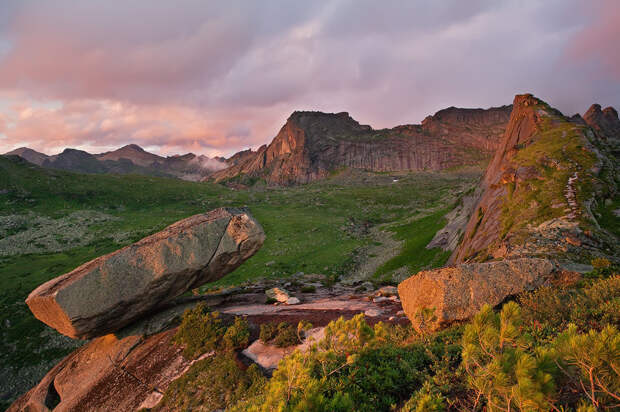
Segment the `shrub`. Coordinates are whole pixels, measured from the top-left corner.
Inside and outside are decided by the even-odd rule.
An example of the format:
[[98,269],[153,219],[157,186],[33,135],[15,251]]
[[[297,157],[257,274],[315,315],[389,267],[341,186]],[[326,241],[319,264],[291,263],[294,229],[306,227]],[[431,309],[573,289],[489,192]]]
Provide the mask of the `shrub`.
[[177,331],[174,337],[174,342],[185,346],[183,353],[188,358],[216,349],[225,332],[225,328],[220,317],[218,312],[209,312],[205,303],[201,302],[195,308],[186,310],[183,316],[182,322]]
[[300,344],[302,341],[304,332],[313,327],[312,324],[303,320],[298,323],[297,328],[286,322],[282,322],[276,325],[277,324],[273,322],[262,324],[260,327],[259,339],[266,343],[270,343],[280,347],[287,347]]
[[277,327],[276,335],[273,340],[273,343],[278,347],[287,347],[297,345],[301,343],[301,342],[297,333],[297,329],[292,325],[286,322],[281,322]]
[[591,403],[592,407],[599,409],[612,409],[620,406],[620,370],[619,366],[620,354],[620,333],[616,327],[608,325],[600,332],[592,330],[584,334],[579,334],[575,325],[570,325],[566,331],[558,336],[554,344],[561,359],[563,366],[562,370],[577,383],[576,387],[582,389],[585,396]]
[[503,306],[501,314],[496,314],[489,305],[485,305],[465,329],[463,339],[463,363],[468,376],[468,381],[479,397],[483,397],[487,404],[489,410],[549,410],[555,393],[554,376],[556,369],[554,359],[550,352],[541,349],[534,351],[529,347],[521,328],[522,321],[519,306],[512,301]]
[[276,323],[272,322],[268,322],[270,323],[265,323],[260,325],[259,339],[265,343],[267,343],[274,339],[276,335],[277,331],[277,327]]
[[302,293],[315,293],[316,291],[316,287],[311,285],[307,285],[302,287],[301,290]]
[[[249,401],[240,403],[229,409],[235,411],[348,411],[387,410],[406,400],[425,380],[429,359],[423,345],[407,348],[397,346],[391,339],[398,334],[391,333],[386,325],[378,324],[374,328],[369,326],[361,314],[349,320],[339,319],[327,325],[324,338],[304,353],[296,351],[283,359],[260,395]],[[297,330],[304,329],[304,325],[299,324]],[[263,332],[267,337],[268,331],[264,328]]]
[[223,342],[224,346],[228,349],[242,349],[248,346],[250,335],[249,327],[247,321],[241,317],[235,317],[234,321],[232,325],[228,327],[223,337]]
[[201,302],[195,308],[186,310],[181,323],[174,337],[173,341],[177,344],[185,346],[183,353],[185,357],[192,358],[209,351],[235,350],[246,347],[249,341],[250,334],[247,321],[239,317],[235,318],[233,324],[228,327],[224,325],[219,312],[210,312],[205,304]]
[[266,380],[261,374],[256,365],[252,365],[245,371],[239,369],[233,353],[229,352],[204,359],[195,363],[186,374],[172,382],[166,391],[162,400],[152,411],[164,410],[169,411],[208,410],[224,409],[233,404],[255,396],[259,393]]
[[447,409],[444,397],[433,386],[430,382],[426,381],[423,385],[404,405],[400,412],[441,412]]
[[528,326],[533,327],[539,332],[543,330],[545,335],[552,338],[558,331],[566,328],[569,323],[574,323],[581,332],[591,329],[601,330],[606,324],[620,324],[620,276],[616,275],[607,279],[598,279],[582,289],[572,290],[544,287],[532,292],[524,294],[520,299],[523,311],[523,318]]
[[349,394],[355,405],[355,410],[388,410],[392,407],[408,399],[413,392],[423,384],[430,361],[422,344],[409,347],[399,347],[391,345],[385,345],[380,347],[367,349],[358,354],[342,373],[335,376],[329,390],[336,393],[340,392]]

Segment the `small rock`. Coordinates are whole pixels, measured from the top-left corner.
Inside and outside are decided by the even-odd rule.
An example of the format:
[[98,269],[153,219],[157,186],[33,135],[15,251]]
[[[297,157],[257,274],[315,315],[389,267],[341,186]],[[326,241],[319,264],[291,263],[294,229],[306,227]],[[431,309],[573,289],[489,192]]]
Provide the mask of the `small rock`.
[[395,314],[398,316],[404,316],[405,314],[404,310],[400,310]]
[[390,299],[386,297],[380,296],[381,297],[376,297],[372,300],[374,304],[375,303],[378,303],[390,300]]
[[398,296],[390,296],[389,298],[390,300],[398,303],[399,301],[400,303],[400,300]]
[[277,300],[279,302],[287,302],[287,300],[291,297],[289,292],[283,288],[279,288],[275,288],[269,289],[264,293],[268,296],[266,297]]
[[364,312],[365,316],[371,317],[375,317],[380,316],[383,312],[382,310],[376,309],[372,308],[374,309],[368,309]]
[[394,316],[390,316],[388,320],[391,321],[397,320],[396,319],[396,317]]
[[273,261],[270,261],[266,263],[265,262],[265,266],[271,266],[275,264],[276,262],[272,260]]
[[296,305],[301,303],[299,299],[296,297],[291,297],[287,299],[286,304],[289,305]]
[[377,296],[384,296],[386,297],[398,295],[398,291],[397,287],[393,286],[382,286],[376,293]]

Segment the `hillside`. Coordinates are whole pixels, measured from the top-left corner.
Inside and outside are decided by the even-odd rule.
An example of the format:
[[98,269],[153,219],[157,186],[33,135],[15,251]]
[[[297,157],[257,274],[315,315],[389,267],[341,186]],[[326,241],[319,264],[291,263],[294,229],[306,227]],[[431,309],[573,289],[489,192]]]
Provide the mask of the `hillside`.
[[[9,325],[0,332],[0,392],[2,399],[12,399],[38,382],[52,365],[82,343],[67,340],[35,319],[22,302],[29,292],[39,284],[70,270],[85,262],[138,240],[182,218],[223,206],[247,206],[264,228],[267,238],[263,247],[256,255],[213,287],[259,282],[259,278],[288,279],[300,272],[325,274],[325,284],[331,284],[329,279],[355,277],[358,271],[371,278],[381,264],[393,258],[390,269],[381,275],[387,282],[394,271],[407,273],[418,264],[406,257],[425,253],[428,264],[441,265],[446,257],[437,250],[426,252],[424,246],[442,224],[443,212],[456,201],[454,188],[466,193],[480,176],[478,171],[461,171],[439,174],[421,173],[417,174],[387,175],[362,172],[345,172],[321,182],[288,188],[253,188],[241,191],[210,183],[195,183],[174,179],[132,175],[82,174],[38,167],[15,156],[0,159],[0,324]],[[415,230],[421,241],[400,252],[403,238],[419,227],[418,220],[425,222],[422,230]],[[396,231],[403,234],[399,239],[391,239]]]
[[451,107],[426,118],[421,125],[405,125],[389,129],[375,130],[354,120],[348,113],[294,112],[270,144],[262,146],[255,152],[242,152],[235,156],[231,166],[206,178],[218,182],[236,178],[262,179],[271,184],[305,183],[324,178],[334,171],[343,168],[361,169],[378,172],[443,170],[464,165],[475,165],[489,159],[497,148],[510,114],[511,106],[487,109],[462,109]]
[[483,261],[494,258],[547,255],[582,263],[597,257],[616,259],[619,251],[617,239],[600,224],[594,212],[617,197],[617,164],[603,135],[580,122],[573,121],[530,94],[515,97],[514,107],[504,138],[488,168],[481,184],[481,197],[464,231],[463,240],[449,261],[455,264],[471,260]]

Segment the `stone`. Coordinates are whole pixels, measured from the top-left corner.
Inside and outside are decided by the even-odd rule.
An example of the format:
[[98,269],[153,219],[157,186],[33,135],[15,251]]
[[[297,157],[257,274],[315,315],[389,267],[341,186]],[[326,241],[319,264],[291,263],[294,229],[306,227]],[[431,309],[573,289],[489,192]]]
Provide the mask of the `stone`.
[[364,315],[370,317],[375,317],[379,316],[383,314],[383,311],[379,309],[374,308],[370,308],[370,309],[365,310]]
[[263,229],[246,211],[222,208],[182,220],[157,233],[119,250],[86,263],[72,271],[45,283],[31,292],[26,301],[31,311],[38,319],[67,336],[82,339],[100,336],[116,331],[137,319],[161,307],[187,291],[208,282],[217,280],[233,270],[259,250],[265,238]]
[[397,295],[398,293],[397,287],[393,286],[382,286],[376,293],[377,296],[382,296],[387,297]]
[[287,299],[286,304],[289,305],[296,305],[302,303],[299,301],[301,300],[296,297],[291,297]]
[[421,320],[418,315],[421,309],[434,309],[435,320],[423,326],[433,331],[455,322],[469,319],[479,311],[484,304],[497,305],[509,297],[538,287],[549,282],[555,267],[548,259],[528,258],[519,259],[480,263],[467,264],[420,272],[399,284],[398,289],[404,311],[416,329],[421,330]]
[[308,330],[305,334],[305,339],[301,344],[283,348],[278,347],[274,345],[266,344],[260,340],[256,340],[247,348],[242,351],[244,355],[256,363],[264,369],[269,370],[275,369],[282,358],[290,354],[296,350],[303,352],[307,351],[313,343],[317,343],[325,337],[324,327],[319,327]]
[[291,297],[289,292],[285,289],[276,287],[277,288],[272,288],[265,291],[265,295],[266,294],[268,298],[276,300],[276,301],[284,303],[285,302]]
[[28,411],[135,411],[152,395],[153,387],[163,393],[172,381],[187,371],[192,362],[182,356],[182,347],[172,344],[175,329],[148,336],[132,335],[121,338],[111,334],[94,339],[62,360],[34,387],[8,408],[9,412]]
[[373,303],[379,303],[391,300],[388,297],[380,296],[378,297],[373,298]]

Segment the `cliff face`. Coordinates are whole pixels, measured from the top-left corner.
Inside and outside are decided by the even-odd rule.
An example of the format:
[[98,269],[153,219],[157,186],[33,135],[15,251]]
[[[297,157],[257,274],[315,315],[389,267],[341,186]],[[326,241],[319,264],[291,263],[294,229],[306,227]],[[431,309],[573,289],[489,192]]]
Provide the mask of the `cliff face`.
[[486,110],[449,108],[425,119],[421,125],[405,125],[389,129],[375,130],[366,125],[361,125],[346,113],[330,114],[318,112],[294,112],[270,144],[260,148],[255,152],[244,151],[229,159],[229,168],[213,174],[210,178],[220,181],[243,175],[264,178],[268,183],[277,184],[305,183],[326,177],[331,171],[344,167],[386,172],[403,171],[439,170],[462,165],[475,164],[490,157],[497,147],[511,111],[510,105]]
[[518,256],[559,256],[576,261],[583,260],[588,256],[598,256],[610,245],[604,245],[606,237],[613,249],[613,240],[601,231],[591,211],[596,196],[606,196],[604,192],[614,191],[615,183],[601,180],[603,166],[609,167],[614,162],[605,162],[606,155],[597,144],[595,133],[584,123],[572,121],[542,101],[528,94],[515,96],[512,114],[501,143],[491,162],[481,183],[481,196],[465,228],[463,239],[451,257],[449,264]]

